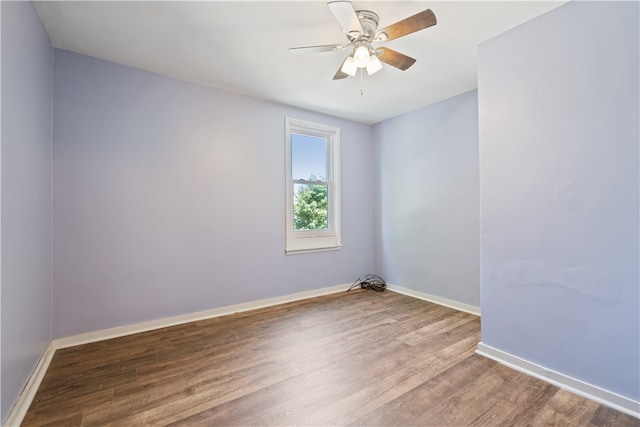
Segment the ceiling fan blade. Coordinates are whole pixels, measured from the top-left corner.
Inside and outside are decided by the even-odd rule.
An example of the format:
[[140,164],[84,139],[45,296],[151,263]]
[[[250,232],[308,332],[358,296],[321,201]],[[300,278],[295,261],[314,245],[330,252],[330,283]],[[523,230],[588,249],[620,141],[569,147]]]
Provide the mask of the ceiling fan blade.
[[358,32],[359,34],[363,34],[363,30],[353,5],[348,1],[343,1],[333,1],[326,3],[335,17],[343,29],[344,33],[348,35],[352,34],[354,32]]
[[313,53],[326,52],[334,51],[343,49],[345,46],[338,44],[332,45],[326,45],[310,46],[289,48],[289,53],[296,55]]
[[342,69],[343,66],[349,57],[348,57],[341,63],[340,67],[336,73],[333,78],[333,80],[336,80],[343,79],[349,76],[348,74],[343,72]]
[[413,65],[417,60],[413,58],[393,50],[386,47],[382,47],[376,50],[379,52],[383,52],[378,56],[379,60],[392,66],[404,71]]
[[378,31],[375,40],[378,41],[384,41],[396,39],[412,33],[429,27],[438,24],[434,13],[429,8],[412,16],[397,22]]

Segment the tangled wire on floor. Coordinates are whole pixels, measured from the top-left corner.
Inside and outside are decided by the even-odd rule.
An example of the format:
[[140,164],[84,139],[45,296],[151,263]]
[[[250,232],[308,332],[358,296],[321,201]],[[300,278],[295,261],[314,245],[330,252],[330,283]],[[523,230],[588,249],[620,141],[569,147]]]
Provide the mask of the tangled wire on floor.
[[386,287],[386,282],[380,277],[376,275],[372,274],[365,275],[365,280],[363,281],[359,278],[355,281],[347,291],[347,292],[351,290],[359,285],[362,289],[371,289],[375,291],[380,292],[384,291]]

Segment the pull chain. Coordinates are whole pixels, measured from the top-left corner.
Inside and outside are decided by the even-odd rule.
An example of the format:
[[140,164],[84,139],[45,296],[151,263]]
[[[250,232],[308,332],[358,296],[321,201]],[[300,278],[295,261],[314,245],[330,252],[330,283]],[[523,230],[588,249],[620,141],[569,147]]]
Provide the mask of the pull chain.
[[360,87],[361,85],[360,92],[361,96],[365,95],[364,94],[363,85],[363,68],[360,68]]

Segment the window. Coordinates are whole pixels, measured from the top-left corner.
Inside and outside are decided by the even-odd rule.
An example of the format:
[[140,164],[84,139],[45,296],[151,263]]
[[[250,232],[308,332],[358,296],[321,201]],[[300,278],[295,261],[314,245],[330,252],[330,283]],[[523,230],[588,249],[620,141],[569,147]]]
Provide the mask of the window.
[[341,131],[337,128],[286,117],[286,246],[285,250],[287,254],[302,253],[331,250],[341,249],[340,224],[339,136]]

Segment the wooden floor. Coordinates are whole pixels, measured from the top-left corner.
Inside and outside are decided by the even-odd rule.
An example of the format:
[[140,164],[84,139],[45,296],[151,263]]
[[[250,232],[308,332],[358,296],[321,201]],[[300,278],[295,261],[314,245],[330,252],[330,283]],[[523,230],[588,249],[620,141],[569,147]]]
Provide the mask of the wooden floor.
[[358,290],[221,317],[65,349],[58,350],[24,420],[23,426],[48,425],[80,426],[91,425],[135,426],[158,425],[209,426],[359,425],[376,426],[556,425],[561,426],[639,426],[639,420],[565,391],[473,353],[481,336],[478,317],[387,291],[382,293]]

